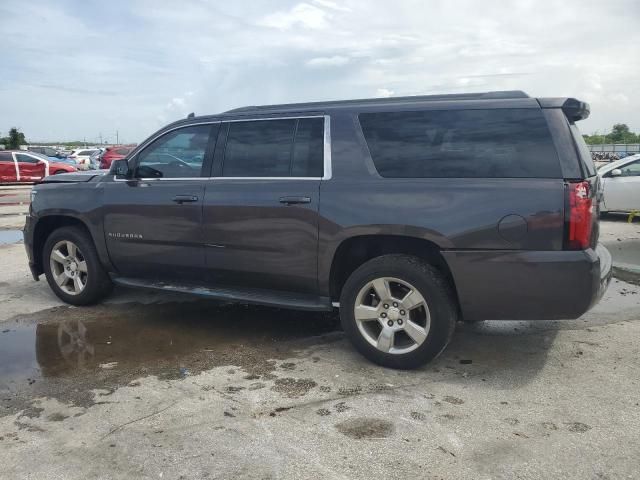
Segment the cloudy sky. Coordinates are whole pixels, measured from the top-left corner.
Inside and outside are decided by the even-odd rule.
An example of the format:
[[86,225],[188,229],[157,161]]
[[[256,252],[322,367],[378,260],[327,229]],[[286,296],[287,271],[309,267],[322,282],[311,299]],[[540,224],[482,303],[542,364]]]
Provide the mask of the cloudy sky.
[[139,142],[162,125],[194,111],[198,114],[213,113],[244,105],[383,96],[521,89],[533,96],[573,96],[592,103],[592,117],[580,125],[584,132],[608,130],[613,123],[623,122],[640,131],[640,1],[636,0],[500,0],[317,0],[295,1],[132,0],[128,1],[76,0],[1,0],[0,5],[0,135],[4,135],[11,126],[19,126],[30,140],[97,140],[100,132],[105,140],[114,142],[116,129],[124,142]]

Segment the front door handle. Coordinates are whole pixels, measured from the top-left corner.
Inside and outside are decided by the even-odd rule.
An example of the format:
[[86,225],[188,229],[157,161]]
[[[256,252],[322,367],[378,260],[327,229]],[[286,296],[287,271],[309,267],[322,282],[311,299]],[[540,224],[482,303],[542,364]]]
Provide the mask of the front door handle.
[[306,204],[311,203],[311,199],[310,197],[302,196],[286,196],[284,197],[280,197],[279,202],[283,204],[289,205],[298,204]]
[[198,200],[198,196],[192,195],[177,195],[172,198],[173,202],[175,202],[179,204],[197,202]]

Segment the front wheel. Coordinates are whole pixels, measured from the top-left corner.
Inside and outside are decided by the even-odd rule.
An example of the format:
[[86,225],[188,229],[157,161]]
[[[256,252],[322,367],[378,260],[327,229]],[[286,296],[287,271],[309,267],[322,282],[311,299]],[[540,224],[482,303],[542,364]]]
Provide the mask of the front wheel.
[[99,260],[93,241],[86,231],[77,227],[64,227],[56,230],[47,238],[43,251],[43,264],[47,281],[56,295],[65,302],[75,305],[85,305],[94,303],[100,300],[110,293],[112,286],[110,279]]
[[340,300],[340,314],[343,328],[356,348],[368,359],[382,366],[403,369],[417,368],[433,359],[446,347],[452,336],[457,318],[457,308],[454,294],[442,274],[432,266],[416,257],[394,254],[375,258],[360,266],[348,279],[343,288]]

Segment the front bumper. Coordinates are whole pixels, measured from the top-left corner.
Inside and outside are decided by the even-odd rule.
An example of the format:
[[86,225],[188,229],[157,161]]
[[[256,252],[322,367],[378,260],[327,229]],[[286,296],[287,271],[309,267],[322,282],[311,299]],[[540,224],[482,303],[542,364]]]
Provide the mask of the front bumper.
[[612,274],[612,263],[611,256],[605,247],[599,244],[595,249],[580,251],[455,251],[443,252],[453,276],[464,319],[469,321],[484,320],[522,320],[573,319],[580,317],[598,302],[608,287]]
[[34,237],[33,232],[34,222],[32,217],[29,215],[26,216],[25,225],[23,229],[23,234],[24,244],[28,260],[28,265],[34,280],[39,281],[39,277],[43,272],[39,269],[34,256]]

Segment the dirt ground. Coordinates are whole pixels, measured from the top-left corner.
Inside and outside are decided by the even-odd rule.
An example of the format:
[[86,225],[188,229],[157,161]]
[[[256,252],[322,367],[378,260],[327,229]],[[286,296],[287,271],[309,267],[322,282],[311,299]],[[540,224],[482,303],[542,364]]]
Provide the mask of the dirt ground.
[[[76,309],[59,303],[44,281],[34,282],[28,272],[23,244],[14,231],[23,225],[29,188],[0,189],[0,478],[69,479],[331,478],[512,479],[603,479],[638,478],[640,463],[640,286],[615,278],[601,303],[579,320],[459,324],[451,345],[435,362],[417,371],[392,371],[372,365],[357,354],[336,326],[336,314],[313,314],[258,307],[234,306],[180,296],[117,289],[104,305]],[[617,258],[629,259],[628,250],[640,242],[640,222],[629,224],[614,216],[601,222],[602,237]]]

